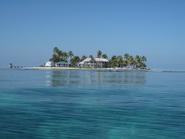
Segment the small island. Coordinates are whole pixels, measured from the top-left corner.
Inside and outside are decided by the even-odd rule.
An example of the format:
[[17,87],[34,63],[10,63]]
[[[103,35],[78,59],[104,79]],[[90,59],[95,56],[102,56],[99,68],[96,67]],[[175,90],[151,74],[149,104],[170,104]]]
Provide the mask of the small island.
[[118,71],[133,70],[137,70],[148,71],[149,69],[146,64],[147,60],[148,59],[144,56],[140,56],[140,55],[133,56],[127,53],[126,53],[122,55],[113,55],[113,56],[109,58],[108,55],[99,50],[97,52],[96,56],[91,55],[87,56],[84,55],[80,57],[80,56],[75,55],[72,51],[68,51],[68,52],[60,50],[57,46],[53,49],[53,53],[49,61],[38,67],[23,68],[26,69],[36,69],[40,70],[49,69],[76,69],[95,70],[103,70]]

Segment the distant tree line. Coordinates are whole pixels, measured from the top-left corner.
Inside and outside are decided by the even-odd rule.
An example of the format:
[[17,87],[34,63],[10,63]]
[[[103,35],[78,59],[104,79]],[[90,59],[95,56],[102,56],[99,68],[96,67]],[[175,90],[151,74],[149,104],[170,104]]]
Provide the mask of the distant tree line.
[[[102,53],[102,51],[98,50],[97,53],[96,57],[99,58],[104,58],[109,60],[108,65],[108,67],[126,67],[130,66],[134,68],[139,68],[143,69],[147,67],[146,62],[147,62],[147,58],[144,56],[137,55],[135,56],[130,55],[127,53],[126,53],[122,55],[114,55],[109,59],[107,55],[107,54]],[[79,57],[81,56],[73,55],[75,54],[71,51],[67,52],[63,51],[56,47],[53,49],[53,53],[52,56],[50,60],[51,61],[55,63],[63,61],[64,62],[70,62],[70,66],[73,67],[79,66],[78,65],[78,63],[82,61],[88,57],[84,55],[84,56]],[[95,62],[94,56],[92,55],[88,56]]]
[[52,57],[50,58],[50,62],[51,61],[55,63],[63,61],[64,62],[70,62],[70,66],[75,67],[77,66],[79,62],[87,58],[86,56],[79,57],[79,56],[74,55],[72,51],[66,52],[61,50],[57,47],[54,47]]
[[136,68],[141,68],[143,69],[147,67],[146,62],[147,62],[147,58],[145,56],[141,56],[137,55],[135,57],[126,53],[127,54],[116,56],[117,55],[112,56],[110,60],[109,61],[109,66],[112,67],[126,67],[130,66]]

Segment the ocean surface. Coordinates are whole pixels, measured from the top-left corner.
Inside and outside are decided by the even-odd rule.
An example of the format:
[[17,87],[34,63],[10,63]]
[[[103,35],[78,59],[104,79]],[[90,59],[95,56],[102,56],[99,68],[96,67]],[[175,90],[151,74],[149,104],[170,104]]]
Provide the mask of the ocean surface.
[[185,139],[185,73],[171,72],[102,72],[92,71],[70,70],[57,71],[19,70],[10,70],[0,69],[0,139]]

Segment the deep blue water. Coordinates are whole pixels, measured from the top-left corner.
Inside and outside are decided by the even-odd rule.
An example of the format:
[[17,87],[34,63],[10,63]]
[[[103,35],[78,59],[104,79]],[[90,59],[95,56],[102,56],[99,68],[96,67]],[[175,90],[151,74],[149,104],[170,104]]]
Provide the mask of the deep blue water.
[[0,139],[185,139],[185,73],[151,72],[106,72],[84,71],[67,70],[63,71],[10,70],[0,70]]

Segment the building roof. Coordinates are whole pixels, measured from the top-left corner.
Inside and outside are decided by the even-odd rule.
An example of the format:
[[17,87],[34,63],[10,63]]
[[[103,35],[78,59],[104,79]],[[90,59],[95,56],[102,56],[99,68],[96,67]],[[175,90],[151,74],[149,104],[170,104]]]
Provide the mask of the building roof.
[[68,63],[64,61],[60,61],[60,62],[55,63],[57,64],[68,64]]
[[53,64],[53,62],[49,61],[48,60],[45,64],[46,67],[51,67]]
[[[108,62],[108,60],[104,58],[95,58],[93,59],[97,62]],[[84,64],[86,62],[90,62],[92,59],[88,57],[88,58],[85,59],[78,64]]]
[[104,58],[95,58],[95,61],[98,62],[108,62],[108,60]]

